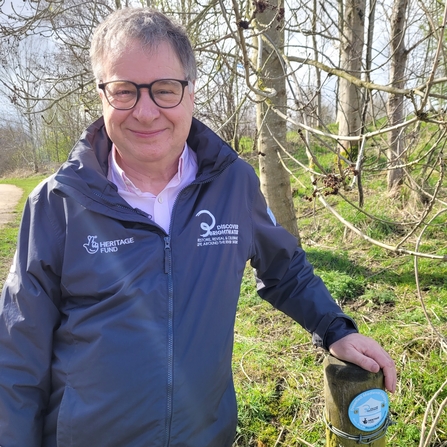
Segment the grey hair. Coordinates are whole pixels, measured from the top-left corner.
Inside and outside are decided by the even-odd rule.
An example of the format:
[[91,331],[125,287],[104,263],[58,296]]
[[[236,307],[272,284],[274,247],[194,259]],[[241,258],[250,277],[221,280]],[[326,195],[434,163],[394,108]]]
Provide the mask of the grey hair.
[[93,35],[90,50],[90,57],[93,73],[97,81],[103,81],[103,71],[106,61],[124,52],[130,41],[137,41],[149,52],[155,49],[161,43],[169,43],[176,54],[183,68],[186,80],[195,81],[197,74],[196,60],[190,41],[184,28],[163,14],[151,8],[125,8],[117,10],[108,16],[96,29]]

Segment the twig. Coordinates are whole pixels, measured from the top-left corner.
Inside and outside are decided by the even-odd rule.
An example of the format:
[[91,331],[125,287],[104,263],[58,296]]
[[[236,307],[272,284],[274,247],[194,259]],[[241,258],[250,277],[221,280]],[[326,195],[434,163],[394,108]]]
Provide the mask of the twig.
[[440,174],[439,179],[435,187],[435,191],[433,193],[429,203],[426,207],[420,219],[419,224],[414,227],[399,243],[397,247],[401,246],[404,242],[410,238],[413,233],[417,230],[423,221],[433,208],[435,201],[436,196],[437,197],[438,193],[441,188],[444,177],[444,162],[441,154],[439,157],[439,164],[441,173]]
[[396,253],[422,257],[423,258],[436,259],[444,261],[447,261],[447,255],[434,255],[400,248],[396,246],[392,246],[387,244],[382,243],[368,236],[341,216],[324,198],[318,191],[316,194],[322,203],[338,220],[355,233],[367,241],[375,245]]
[[253,382],[253,378],[252,380],[245,371],[244,367],[243,366],[243,360],[246,355],[255,349],[254,347],[250,349],[243,354],[240,361],[240,366],[243,373],[249,381],[249,382]]
[[[422,296],[419,279],[418,256],[415,256],[414,263],[414,267],[416,286],[419,299],[425,316],[429,324],[440,340],[441,346],[443,349],[447,349],[447,341],[444,337],[436,328],[431,321],[429,316]],[[440,215],[447,211],[447,209],[443,209],[434,215],[422,230],[416,242],[415,248],[417,253],[423,235],[426,229],[430,226],[431,222],[437,218]]]
[[433,435],[438,421],[443,410],[447,405],[447,398],[443,400],[432,422],[430,430],[426,438],[425,437],[425,431],[429,412],[434,402],[439,395],[442,391],[447,385],[447,379],[436,392],[433,396],[428,403],[424,416],[421,429],[421,436],[420,440],[419,447],[428,447],[430,441]]
[[440,54],[443,48],[444,44],[444,32],[447,20],[447,2],[444,7],[443,21],[440,27],[440,33],[438,42],[438,46],[436,52],[432,69],[430,73],[429,78],[426,83],[427,88],[426,89],[424,97],[422,99],[419,109],[421,112],[425,107],[427,102],[430,94],[430,87],[434,79],[436,70],[439,64],[440,58]]
[[397,129],[408,126],[413,123],[419,121],[419,117],[414,117],[402,123],[393,126],[380,129],[357,136],[338,135],[325,132],[316,129],[294,120],[274,107],[270,108],[279,116],[288,122],[292,123],[296,126],[308,131],[313,134],[318,135],[324,137],[330,138],[337,141],[359,141],[365,138],[372,138],[376,136],[390,132],[390,130]]

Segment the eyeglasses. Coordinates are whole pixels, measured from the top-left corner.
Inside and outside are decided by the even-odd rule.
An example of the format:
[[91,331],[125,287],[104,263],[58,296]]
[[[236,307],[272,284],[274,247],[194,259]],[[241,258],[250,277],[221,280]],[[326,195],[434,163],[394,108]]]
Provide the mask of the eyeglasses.
[[156,105],[161,108],[173,108],[179,105],[183,98],[185,87],[189,85],[190,81],[185,80],[167,79],[161,79],[148,84],[137,84],[133,82],[120,80],[97,84],[99,88],[104,91],[105,96],[110,105],[117,110],[128,110],[134,108],[140,98],[142,88],[147,88],[151,98]]

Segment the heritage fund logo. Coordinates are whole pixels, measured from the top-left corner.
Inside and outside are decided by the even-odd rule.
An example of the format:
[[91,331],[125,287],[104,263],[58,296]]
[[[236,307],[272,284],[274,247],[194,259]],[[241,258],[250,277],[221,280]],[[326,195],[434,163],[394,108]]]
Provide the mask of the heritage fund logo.
[[83,246],[87,252],[92,255],[98,253],[111,253],[118,252],[120,246],[125,245],[132,244],[135,242],[133,237],[128,238],[124,239],[120,239],[104,241],[97,241],[97,235],[88,235],[87,238],[87,243],[84,243]]
[[216,225],[216,220],[213,214],[207,210],[201,210],[196,215],[196,217],[201,217],[202,221],[199,226],[203,231],[197,241],[197,247],[216,245],[233,244],[238,244],[238,235],[239,231],[238,224],[220,224]]

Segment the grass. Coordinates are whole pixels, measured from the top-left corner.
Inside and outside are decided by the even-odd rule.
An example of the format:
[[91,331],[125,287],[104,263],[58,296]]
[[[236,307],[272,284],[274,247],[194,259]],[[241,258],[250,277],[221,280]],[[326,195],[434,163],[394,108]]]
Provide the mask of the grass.
[[[395,254],[369,244],[344,228],[323,206],[303,200],[298,193],[296,197],[301,237],[309,259],[345,312],[356,320],[362,333],[376,339],[390,352],[396,363],[398,371],[398,384],[396,393],[390,396],[390,410],[395,424],[389,428],[386,437],[388,446],[399,447],[419,446],[425,412],[431,399],[438,393],[428,414],[426,424],[428,429],[447,394],[447,387],[441,388],[447,377],[447,355],[445,343],[447,332],[447,262],[430,259],[419,259],[420,297],[415,284],[414,260],[411,256]],[[239,423],[234,447],[325,446],[325,425],[322,418],[324,403],[322,363],[326,353],[313,347],[310,336],[301,327],[257,297],[252,270],[248,265],[242,285],[236,321],[234,352],[234,376],[239,408]],[[24,189],[24,195],[17,209],[17,219],[0,230],[0,271],[2,280],[13,255],[20,214],[26,196],[41,178],[5,179],[1,183],[12,183]],[[375,237],[395,243],[401,239],[400,228],[376,221],[351,209],[337,197],[330,197],[331,202],[346,216]],[[446,217],[440,215],[426,231],[423,245],[425,252],[446,253]],[[374,195],[375,187],[368,192],[371,196],[366,208],[387,220],[393,220],[388,199]],[[447,409],[443,408],[430,447],[447,446]],[[444,345],[437,334],[443,334]]]
[[[264,303],[256,301],[255,292],[249,293],[250,287],[245,283],[241,296],[236,326],[234,369],[239,402],[240,419],[237,446],[324,446],[325,429],[322,419],[324,405],[322,360],[325,354],[311,346],[309,335],[294,323]],[[422,423],[427,404],[447,378],[446,364],[447,356],[425,316],[415,290],[414,280],[406,271],[410,269],[411,259],[399,259],[394,272],[383,270],[377,261],[366,269],[360,265],[366,261],[358,259],[358,253],[349,252],[353,257],[349,264],[346,253],[337,260],[335,255],[328,264],[327,253],[313,248],[308,252],[318,274],[325,278],[328,287],[347,313],[356,320],[362,333],[378,340],[391,354],[396,362],[399,374],[397,392],[390,396],[390,409],[395,423],[387,432],[388,445],[405,447],[418,445]],[[439,283],[447,272],[445,265],[438,265],[438,272],[431,266],[423,276],[427,288],[423,298],[436,329],[445,335],[447,331],[447,292]],[[435,440],[430,446],[447,446],[447,419],[445,408],[437,427]],[[445,387],[436,400],[435,411],[447,396]],[[250,282],[251,272],[247,271],[245,282]],[[334,264],[338,270],[330,270],[330,264]],[[428,424],[434,415],[431,411]]]

